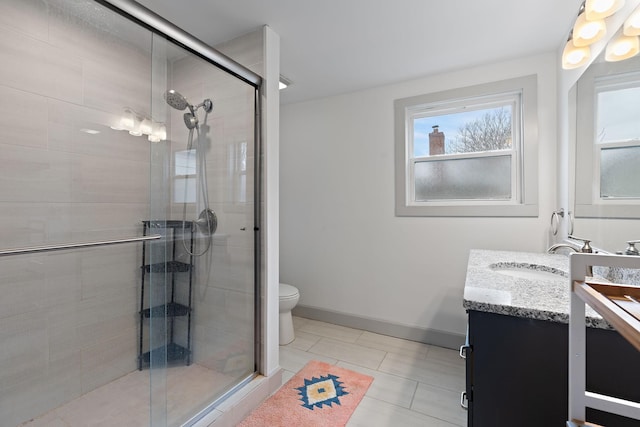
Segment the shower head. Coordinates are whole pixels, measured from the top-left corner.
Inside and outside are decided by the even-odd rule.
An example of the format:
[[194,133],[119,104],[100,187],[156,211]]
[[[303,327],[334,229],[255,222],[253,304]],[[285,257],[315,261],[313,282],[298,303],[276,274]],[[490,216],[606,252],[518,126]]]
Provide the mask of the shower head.
[[190,105],[186,98],[178,92],[172,89],[165,92],[164,94],[164,98],[168,105],[180,111],[184,110],[188,107],[190,107]]
[[191,130],[197,127],[198,127],[199,120],[198,119],[196,115],[188,112],[187,112],[183,114],[183,119],[187,129]]

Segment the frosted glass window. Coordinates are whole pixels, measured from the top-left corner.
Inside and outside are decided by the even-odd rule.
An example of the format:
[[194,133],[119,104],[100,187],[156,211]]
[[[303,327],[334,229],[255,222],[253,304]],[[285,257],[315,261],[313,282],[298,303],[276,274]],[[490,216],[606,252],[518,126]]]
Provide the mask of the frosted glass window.
[[425,201],[442,199],[451,200],[509,200],[511,196],[511,156],[500,156],[496,157],[489,157],[420,162],[415,164],[415,201]]
[[174,170],[175,176],[181,176],[196,175],[196,154],[195,150],[185,150],[176,152],[175,151],[174,158]]
[[177,203],[196,203],[196,178],[192,177],[184,178],[179,177],[174,179],[174,190],[173,188],[174,202]]
[[600,168],[600,193],[602,198],[640,198],[640,147],[608,148],[601,149]]
[[183,150],[174,153],[174,177],[173,200],[176,203],[195,203],[196,201],[196,151],[194,150]]

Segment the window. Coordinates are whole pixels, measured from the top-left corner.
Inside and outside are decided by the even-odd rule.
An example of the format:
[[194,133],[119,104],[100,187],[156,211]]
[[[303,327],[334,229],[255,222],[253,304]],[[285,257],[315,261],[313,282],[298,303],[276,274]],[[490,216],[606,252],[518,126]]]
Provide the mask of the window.
[[397,100],[395,104],[396,136],[396,215],[404,216],[537,216],[537,162],[536,77],[530,76],[510,80]]
[[174,180],[173,203],[196,203],[196,149],[188,150],[176,151],[174,154]]
[[640,199],[640,167],[640,101],[640,76],[636,75],[630,79],[628,75],[620,79],[605,79],[596,81],[596,121],[595,138],[593,146],[599,172],[599,179],[596,183],[599,188],[598,194],[601,201],[616,199]]
[[248,145],[246,141],[234,143],[228,145],[228,169],[234,172],[229,187],[229,199],[235,203],[247,203],[247,154]]
[[580,80],[578,88],[577,135],[576,170],[576,217],[603,217],[636,218],[640,212],[640,170],[638,166],[640,162],[640,74],[636,72],[622,72],[618,74],[598,75],[597,70],[594,75],[585,74],[585,78]]

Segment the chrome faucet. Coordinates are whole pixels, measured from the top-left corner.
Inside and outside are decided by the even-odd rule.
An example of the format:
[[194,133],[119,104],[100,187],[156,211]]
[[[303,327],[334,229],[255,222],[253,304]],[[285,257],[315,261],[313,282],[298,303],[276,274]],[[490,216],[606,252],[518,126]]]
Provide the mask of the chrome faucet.
[[640,243],[640,240],[632,240],[626,242],[628,246],[627,247],[624,253],[626,255],[632,255],[636,256],[640,255],[640,251],[635,247],[635,244]]
[[[593,249],[590,245],[590,240],[577,237],[572,235],[568,235],[568,237],[574,240],[581,241],[582,245],[581,247],[577,245],[569,243],[560,243],[552,245],[547,251],[549,253],[554,253],[560,248],[568,248],[578,253],[594,253]],[[587,266],[586,276],[593,277],[593,266]]]
[[547,253],[555,253],[558,249],[563,248],[567,248],[576,252],[581,253],[593,253],[593,249],[590,245],[590,240],[577,237],[572,235],[568,235],[568,237],[574,240],[582,241],[582,247],[575,244],[569,243],[560,243],[552,245],[551,247],[547,249]]

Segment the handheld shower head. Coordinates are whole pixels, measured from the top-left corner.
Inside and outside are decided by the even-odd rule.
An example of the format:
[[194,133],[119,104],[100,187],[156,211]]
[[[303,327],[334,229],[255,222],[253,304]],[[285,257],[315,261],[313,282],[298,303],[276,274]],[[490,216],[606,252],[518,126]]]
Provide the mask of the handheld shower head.
[[191,130],[197,127],[199,122],[199,121],[196,115],[189,112],[185,113],[184,112],[183,119],[185,124],[187,128],[187,129]]
[[202,107],[208,115],[213,109],[213,102],[208,98],[196,106],[190,104],[184,96],[175,90],[172,89],[165,92],[163,96],[168,105],[175,109],[182,111],[188,108],[189,112],[184,113],[183,118],[185,124],[188,129],[191,130],[198,127],[199,120],[196,114],[197,110]]
[[184,110],[188,107],[190,107],[190,104],[184,96],[178,92],[172,89],[165,92],[164,94],[164,98],[168,105],[180,111]]

